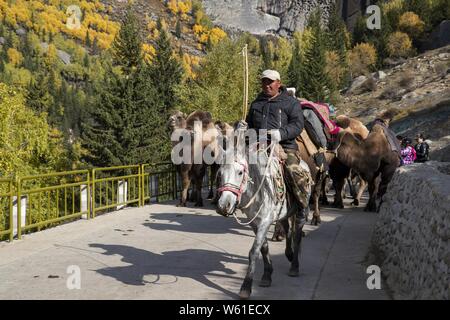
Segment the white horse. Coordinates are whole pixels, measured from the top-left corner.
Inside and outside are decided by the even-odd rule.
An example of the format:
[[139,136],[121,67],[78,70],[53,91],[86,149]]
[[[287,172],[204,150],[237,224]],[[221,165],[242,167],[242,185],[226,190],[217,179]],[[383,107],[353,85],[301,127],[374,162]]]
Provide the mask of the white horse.
[[[251,226],[255,234],[255,239],[249,254],[249,263],[247,273],[240,290],[239,294],[242,299],[246,299],[251,295],[253,278],[255,270],[255,265],[260,251],[264,262],[264,272],[260,284],[261,288],[271,286],[271,276],[273,269],[266,236],[268,232],[270,225],[279,220],[282,224],[287,234],[286,241],[285,255],[291,263],[288,275],[296,278],[299,274],[299,256],[301,249],[302,228],[305,222],[303,217],[307,216],[309,208],[301,208],[299,204],[287,190],[281,169],[281,164],[277,157],[273,157],[275,147],[271,147],[270,155],[267,154],[267,148],[258,149],[252,146],[246,148],[243,137],[238,134],[238,146],[236,151],[228,149],[227,154],[233,153],[234,160],[222,164],[219,170],[220,187],[218,191],[220,195],[217,206],[217,212],[224,216],[235,215],[236,209],[240,209],[250,220],[247,224]],[[284,195],[280,196],[280,185],[275,181],[277,176],[282,179],[281,189],[284,189]],[[256,156],[256,164],[249,163],[249,153]],[[309,167],[305,164],[301,166],[309,173]],[[311,192],[311,186],[309,184],[309,189],[308,199]]]

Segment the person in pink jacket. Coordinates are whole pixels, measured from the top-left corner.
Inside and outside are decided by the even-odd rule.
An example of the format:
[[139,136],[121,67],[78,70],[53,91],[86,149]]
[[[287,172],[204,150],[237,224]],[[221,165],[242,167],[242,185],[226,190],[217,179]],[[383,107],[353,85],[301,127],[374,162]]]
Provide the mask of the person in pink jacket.
[[415,149],[412,145],[412,141],[408,138],[404,138],[402,142],[402,148],[401,150],[402,164],[405,165],[413,164],[416,159],[417,158]]

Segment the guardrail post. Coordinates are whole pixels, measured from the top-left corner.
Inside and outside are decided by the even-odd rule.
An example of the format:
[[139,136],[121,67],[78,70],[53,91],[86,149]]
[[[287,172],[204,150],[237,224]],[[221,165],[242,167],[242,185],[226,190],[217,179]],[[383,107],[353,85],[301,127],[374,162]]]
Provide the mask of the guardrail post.
[[87,175],[87,210],[87,217],[88,221],[90,219],[91,211],[91,191],[90,193],[91,185],[90,177],[90,173],[88,170]]
[[92,218],[95,218],[95,201],[96,203],[95,196],[95,169],[92,169]]
[[11,179],[9,182],[9,226],[10,230],[9,237],[9,241],[12,242],[13,240],[13,227],[14,223],[13,218],[13,183]]
[[20,239],[21,239],[22,233],[22,204],[21,185],[21,181],[19,177],[17,184],[18,185],[17,192],[17,197],[16,201],[17,209],[17,238]]
[[139,185],[138,189],[139,201],[139,207],[143,206],[144,204],[144,188],[143,190],[144,183],[144,179],[143,164],[140,164],[139,167]]

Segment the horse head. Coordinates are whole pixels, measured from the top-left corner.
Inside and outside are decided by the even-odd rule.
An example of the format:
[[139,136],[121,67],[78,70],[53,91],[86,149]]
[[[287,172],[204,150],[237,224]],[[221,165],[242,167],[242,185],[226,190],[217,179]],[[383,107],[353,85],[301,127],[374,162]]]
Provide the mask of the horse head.
[[245,130],[235,130],[233,135],[236,139],[232,138],[236,143],[227,148],[219,172],[220,186],[218,190],[220,196],[217,205],[217,213],[226,216],[232,215],[238,207],[241,200],[242,194],[246,191],[249,178],[249,168],[246,154],[245,137]]

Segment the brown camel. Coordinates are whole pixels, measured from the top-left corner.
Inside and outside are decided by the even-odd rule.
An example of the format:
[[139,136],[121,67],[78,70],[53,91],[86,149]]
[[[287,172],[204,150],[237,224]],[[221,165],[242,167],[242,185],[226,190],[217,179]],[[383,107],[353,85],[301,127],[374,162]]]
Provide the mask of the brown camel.
[[[197,111],[193,112],[188,116],[179,111],[175,111],[173,115],[169,118],[168,127],[172,132],[177,129],[185,129],[191,132],[192,137],[194,134],[194,123],[199,120],[202,124],[202,138],[201,143],[203,152],[206,147],[212,147],[213,153],[217,154],[217,138],[218,132],[214,125],[210,112]],[[188,190],[192,180],[193,187],[194,187],[191,195],[193,200],[195,201],[195,206],[203,206],[203,200],[201,194],[203,179],[206,172],[206,165],[202,160],[202,164],[196,164],[192,163],[184,163],[180,165],[177,165],[177,169],[182,179],[182,191],[179,206],[185,206],[188,198]],[[211,176],[216,177],[217,165],[212,165]],[[210,191],[208,198],[212,198],[213,196],[212,183],[211,182]],[[191,140],[192,147],[195,139]],[[173,142],[174,146],[179,142]],[[191,159],[193,159],[193,152],[192,155]],[[192,152],[195,151],[193,147]]]
[[[396,169],[400,164],[400,160],[398,152],[391,150],[391,147],[381,125],[376,123],[365,140],[361,140],[351,133],[346,131],[340,133],[338,138],[339,144],[336,150],[336,155],[339,161],[344,165],[352,169],[360,175],[362,179],[368,182],[370,199],[364,211],[376,211],[377,207],[376,203],[376,199],[382,197],[386,191],[388,185]],[[376,179],[381,176],[379,187],[377,188]]]
[[369,134],[369,131],[365,125],[360,121],[354,118],[351,118],[347,116],[343,115],[340,115],[336,117],[336,124],[345,131],[351,132],[353,134],[359,139],[361,140],[365,140]]
[[[353,176],[358,175],[348,167],[343,164],[336,158],[331,161],[330,166],[329,175],[333,182],[333,185],[336,192],[335,194],[333,206],[344,209],[343,200],[343,196],[342,196],[346,180],[353,182]],[[360,140],[364,140],[369,136],[369,131],[365,125],[359,120],[344,115],[336,116],[336,123],[342,130],[342,131],[351,133]],[[367,186],[367,182],[360,177],[360,184],[357,192],[352,192],[353,200],[352,204],[359,207],[360,200],[363,193]],[[325,184],[327,179],[324,179],[324,185],[322,189],[322,204],[328,204],[324,190]]]

